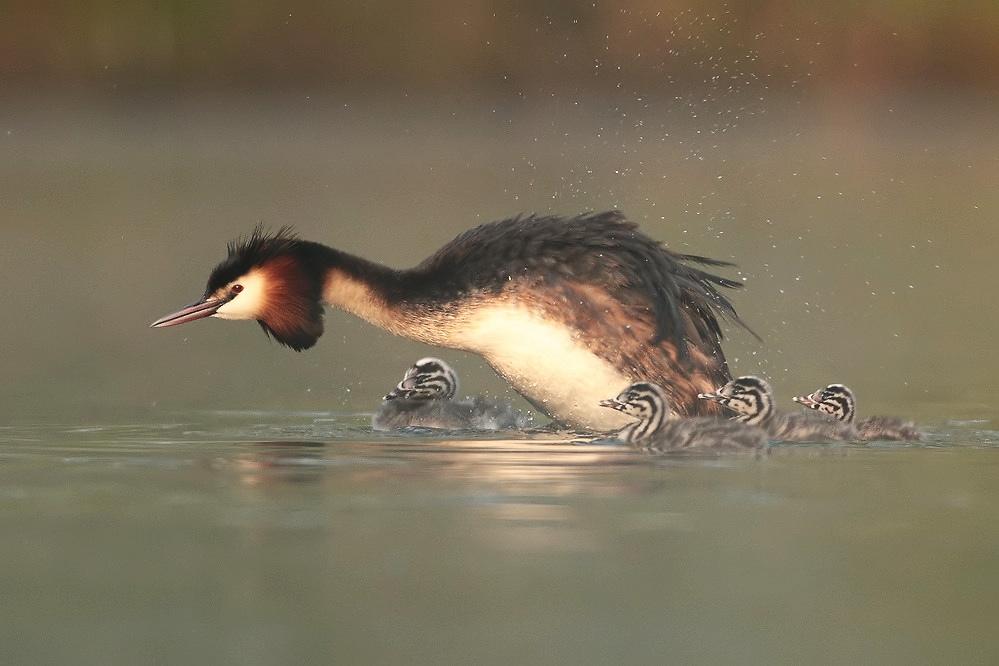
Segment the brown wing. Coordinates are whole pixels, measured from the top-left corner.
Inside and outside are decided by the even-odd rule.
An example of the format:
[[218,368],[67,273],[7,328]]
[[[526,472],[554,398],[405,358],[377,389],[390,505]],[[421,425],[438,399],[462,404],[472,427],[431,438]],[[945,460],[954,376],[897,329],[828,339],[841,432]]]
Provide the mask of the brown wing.
[[649,305],[624,303],[599,287],[569,282],[561,284],[559,290],[573,307],[555,307],[546,313],[550,318],[564,318],[595,353],[630,374],[633,381],[650,381],[663,387],[673,411],[684,416],[717,414],[722,410],[717,403],[698,399],[698,393],[711,391],[730,380],[728,369],[717,338],[704,339],[686,311],[681,309],[688,343],[685,356],[672,338],[657,339],[654,312]]

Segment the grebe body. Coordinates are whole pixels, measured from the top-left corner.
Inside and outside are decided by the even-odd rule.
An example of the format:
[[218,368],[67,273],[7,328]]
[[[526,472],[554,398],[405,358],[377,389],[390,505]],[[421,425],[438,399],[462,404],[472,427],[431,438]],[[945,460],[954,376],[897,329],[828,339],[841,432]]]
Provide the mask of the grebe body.
[[402,381],[384,397],[383,402],[372,418],[372,425],[375,430],[393,430],[409,427],[417,427],[453,430],[500,430],[521,429],[533,426],[533,421],[529,416],[517,411],[509,404],[478,397],[455,400],[458,384],[457,375],[450,366],[440,359],[423,357],[408,369]]
[[795,396],[793,400],[811,409],[827,414],[845,423],[853,424],[861,440],[919,441],[923,438],[917,426],[912,422],[889,416],[874,416],[855,421],[856,409],[856,400],[853,391],[843,384],[831,384],[826,387],[818,390],[807,396]]
[[743,376],[732,380],[715,391],[701,394],[700,398],[717,402],[734,412],[733,418],[745,424],[762,428],[772,440],[794,442],[851,440],[859,438],[855,429],[849,424],[816,412],[801,411],[788,413],[776,410],[773,392],[769,384],[763,379],[753,376]]
[[636,420],[621,430],[617,437],[620,441],[644,450],[665,453],[702,452],[737,452],[760,451],[765,448],[767,439],[763,430],[734,421],[713,417],[694,417],[679,419],[671,419],[668,399],[661,387],[649,382],[638,382],[626,387],[616,398],[600,401],[601,406],[616,410]]
[[204,296],[198,302],[153,322],[154,327],[171,326],[210,316],[227,319],[254,319],[278,342],[300,351],[311,347],[323,332],[323,305],[340,308],[395,334],[433,345],[478,353],[529,402],[561,424],[590,430],[609,431],[627,424],[624,414],[598,406],[607,386],[624,385],[645,377],[661,385],[680,415],[717,413],[715,405],[697,400],[697,394],[727,381],[730,376],[720,344],[719,316],[742,324],[729,301],[716,288],[741,285],[690,265],[723,266],[728,264],[697,256],[673,253],[642,233],[617,211],[571,218],[530,216],[485,224],[460,235],[413,269],[395,270],[314,242],[302,241],[285,228],[273,235],[258,230],[247,240],[229,245],[229,256],[212,271]]

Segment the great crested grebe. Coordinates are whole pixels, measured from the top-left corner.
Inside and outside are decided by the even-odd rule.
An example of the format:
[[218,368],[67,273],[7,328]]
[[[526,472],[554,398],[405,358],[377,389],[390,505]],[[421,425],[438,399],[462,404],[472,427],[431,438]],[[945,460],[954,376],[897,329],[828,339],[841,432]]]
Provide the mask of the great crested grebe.
[[340,308],[397,335],[437,346],[478,353],[532,405],[564,425],[607,432],[627,424],[624,415],[598,406],[608,386],[622,386],[644,377],[661,385],[680,415],[717,413],[715,407],[697,400],[697,394],[727,381],[730,376],[721,346],[720,316],[743,325],[730,302],[715,288],[741,285],[689,265],[728,266],[726,262],[672,252],[642,233],[617,211],[568,218],[528,216],[484,224],[459,235],[413,269],[395,270],[317,243],[301,240],[286,228],[269,235],[258,229],[246,240],[229,244],[228,257],[211,272],[202,299],[154,322],[153,327],[171,326],[210,316],[226,319],[254,319],[278,342],[299,351],[310,348],[323,332],[323,304]]
[[492,401],[482,397],[455,400],[458,382],[457,375],[448,364],[438,358],[422,358],[408,369],[402,381],[385,396],[381,405],[372,418],[372,425],[375,430],[393,430],[408,427],[418,427],[457,430],[498,430],[521,429],[533,425],[532,419],[506,403]]
[[715,391],[699,394],[700,398],[720,403],[735,413],[734,420],[764,429],[772,440],[794,442],[844,440],[858,439],[856,431],[850,424],[841,422],[816,412],[800,411],[788,413],[776,410],[772,388],[766,381],[754,376],[743,376],[734,379]]
[[853,425],[860,439],[865,440],[917,441],[923,439],[919,429],[913,422],[887,416],[874,416],[865,418],[855,422],[856,402],[853,391],[843,384],[831,384],[823,389],[818,390],[807,396],[794,396],[794,401],[819,412],[829,414],[840,421]]
[[637,420],[620,431],[617,438],[621,441],[644,450],[666,453],[690,452],[759,451],[764,449],[767,441],[765,431],[734,421],[711,417],[695,417],[680,419],[670,419],[669,400],[660,386],[649,382],[638,382],[627,387],[615,398],[600,401],[601,406],[611,408]]

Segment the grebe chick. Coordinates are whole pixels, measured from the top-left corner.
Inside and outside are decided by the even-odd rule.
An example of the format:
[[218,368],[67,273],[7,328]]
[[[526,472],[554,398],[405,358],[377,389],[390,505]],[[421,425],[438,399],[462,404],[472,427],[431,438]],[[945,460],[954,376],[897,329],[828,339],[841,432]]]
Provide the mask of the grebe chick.
[[384,397],[381,406],[372,418],[373,429],[382,431],[416,427],[456,430],[499,430],[522,429],[533,425],[531,417],[515,410],[511,405],[479,397],[454,400],[457,389],[457,375],[450,366],[440,359],[423,357],[408,369],[402,381]]
[[691,452],[758,451],[766,446],[766,436],[762,430],[746,426],[740,423],[713,417],[695,417],[680,419],[671,419],[668,399],[662,388],[655,384],[647,382],[638,382],[627,387],[615,398],[600,401],[599,405],[619,411],[637,420],[620,431],[617,438],[621,441],[641,449],[665,453]]
[[784,412],[776,410],[772,388],[766,381],[754,376],[743,376],[735,379],[713,392],[699,394],[700,398],[717,402],[732,410],[736,414],[732,418],[745,424],[762,428],[772,440],[802,442],[809,441],[851,440],[857,438],[857,433],[851,425],[816,412]]
[[874,416],[855,421],[856,407],[855,394],[844,384],[831,384],[823,389],[818,390],[807,396],[794,396],[794,401],[816,411],[830,415],[842,422],[852,424],[862,440],[918,441],[922,439],[921,433],[913,422],[887,416]]
[[456,372],[446,363],[440,359],[428,357],[419,360],[406,371],[403,379],[382,400],[391,400],[397,398],[423,400],[450,400],[456,396],[458,381]]
[[324,331],[323,305],[340,308],[397,335],[436,346],[478,353],[531,404],[560,423],[585,430],[610,431],[626,425],[624,415],[597,406],[608,386],[623,386],[645,377],[665,387],[680,415],[717,413],[717,406],[697,400],[697,394],[730,379],[722,348],[719,316],[743,325],[730,302],[717,289],[742,285],[694,266],[720,267],[728,263],[670,251],[643,233],[616,211],[568,218],[533,215],[484,224],[458,236],[414,268],[396,270],[315,242],[303,241],[286,228],[270,235],[259,228],[247,239],[229,244],[228,257],[211,271],[203,298],[152,323],[153,328],[172,326],[210,316],[238,320],[256,320],[277,342],[299,351],[312,347]]

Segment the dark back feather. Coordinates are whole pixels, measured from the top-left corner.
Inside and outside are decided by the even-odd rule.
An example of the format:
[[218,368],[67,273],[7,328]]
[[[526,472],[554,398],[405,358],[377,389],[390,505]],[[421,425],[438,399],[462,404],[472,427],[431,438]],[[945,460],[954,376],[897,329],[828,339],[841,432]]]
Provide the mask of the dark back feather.
[[[681,358],[686,356],[687,319],[692,323],[699,341],[717,340],[722,334],[717,317],[722,316],[745,327],[731,303],[716,287],[738,288],[741,284],[688,265],[692,263],[721,268],[732,264],[699,256],[672,252],[640,231],[617,210],[571,218],[535,215],[485,224],[463,233],[416,267],[413,272],[426,281],[414,280],[409,296],[428,293],[422,288],[428,280],[438,289],[433,298],[451,298],[462,291],[479,290],[498,292],[511,280],[541,281],[550,287],[566,281],[602,285],[624,302],[651,307],[654,312],[655,330],[652,345],[667,339],[676,343]],[[445,272],[450,278],[443,284],[435,278]]]

